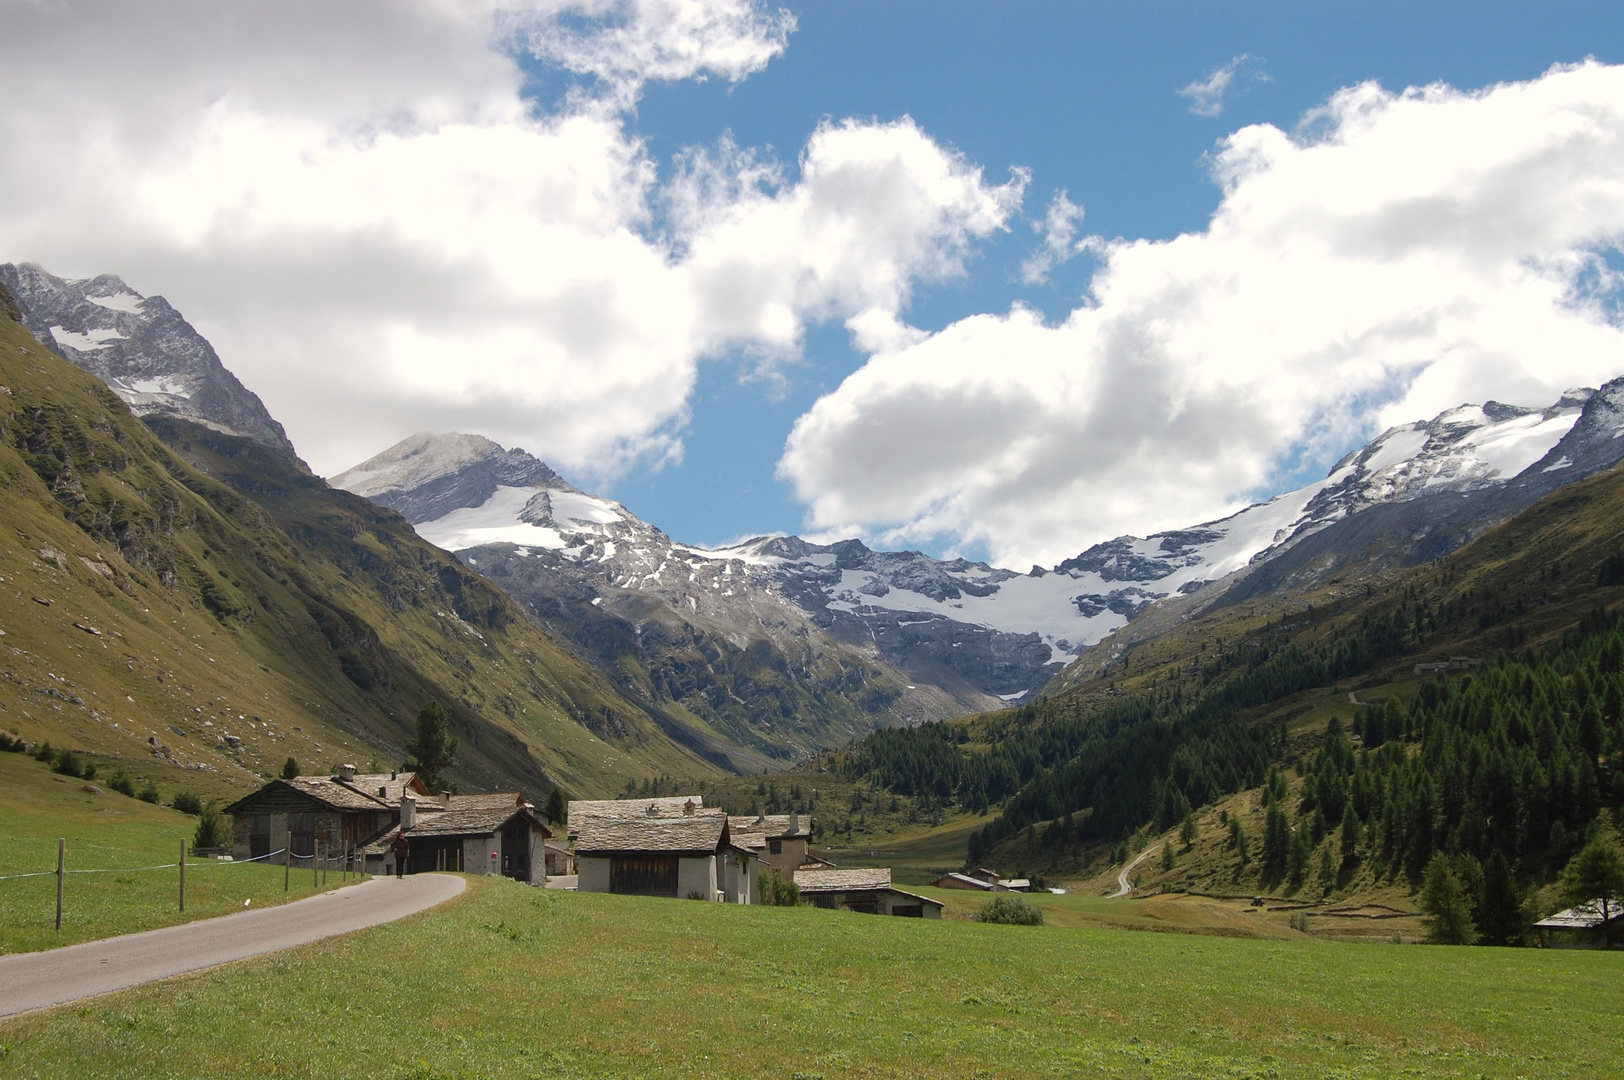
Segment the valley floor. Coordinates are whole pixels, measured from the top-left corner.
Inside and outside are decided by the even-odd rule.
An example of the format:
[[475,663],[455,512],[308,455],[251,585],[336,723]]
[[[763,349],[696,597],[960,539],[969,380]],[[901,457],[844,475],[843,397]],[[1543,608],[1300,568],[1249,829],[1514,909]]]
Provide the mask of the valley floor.
[[[460,898],[434,911],[340,939],[0,1024],[0,1058],[9,1077],[321,1076],[365,1062],[364,1073],[383,1078],[983,1076],[1488,1077],[1614,1075],[1621,1065],[1610,1032],[1624,1006],[1624,955],[1546,950],[1454,949],[1122,932],[1056,925],[1032,928],[874,917],[804,908],[754,908],[547,891],[482,877]],[[1089,905],[1137,903],[1088,898]]]

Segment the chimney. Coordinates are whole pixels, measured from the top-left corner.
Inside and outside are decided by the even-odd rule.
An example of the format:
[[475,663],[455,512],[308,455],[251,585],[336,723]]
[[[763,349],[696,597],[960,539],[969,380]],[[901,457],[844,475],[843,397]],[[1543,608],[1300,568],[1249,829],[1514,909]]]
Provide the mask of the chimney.
[[797,813],[791,811],[788,821],[788,835],[793,836],[799,832],[799,817]]
[[380,785],[377,793],[379,797],[386,797],[387,793],[387,785]]
[[353,783],[355,779],[357,770],[355,765],[351,764],[341,764],[339,772],[339,780],[346,783]]
[[450,805],[450,800],[453,794],[448,790],[440,791],[439,800],[444,807],[449,809]]
[[650,802],[647,806],[646,811],[647,817],[654,818],[658,816],[658,810],[656,805],[654,802]]
[[685,802],[683,809],[685,816],[694,816],[695,812],[695,805],[694,800],[690,799]]
[[390,780],[393,781],[397,779],[397,771],[392,769],[390,776]]
[[409,794],[403,797],[401,805],[400,824],[402,831],[409,831],[415,826],[416,798]]

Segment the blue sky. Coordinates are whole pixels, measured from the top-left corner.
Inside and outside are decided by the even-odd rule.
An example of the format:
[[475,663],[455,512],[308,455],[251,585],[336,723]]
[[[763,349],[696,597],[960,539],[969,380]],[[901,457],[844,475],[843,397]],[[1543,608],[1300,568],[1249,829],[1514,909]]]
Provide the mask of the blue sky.
[[[73,5],[10,5],[0,43],[0,256],[74,278],[116,272],[141,293],[167,296],[263,400],[315,471],[331,477],[418,431],[471,431],[536,453],[587,489],[609,493],[680,540],[711,544],[770,530],[972,555],[1017,568],[1059,561],[1100,540],[1209,521],[1310,479],[1383,428],[1484,398],[1535,405],[1624,373],[1624,18],[1617,4],[1015,4],[824,2],[788,12],[759,0],[292,0],[200,5],[84,0]],[[1180,93],[1227,72],[1223,94]]]
[[[1017,299],[1058,319],[1081,299],[1094,263],[1084,256],[1056,269],[1047,285],[1023,285],[1018,266],[1037,243],[1028,223],[1060,188],[1087,213],[1081,230],[1110,237],[1164,238],[1205,227],[1220,198],[1205,162],[1217,139],[1246,124],[1270,123],[1288,130],[1340,88],[1373,79],[1390,89],[1443,81],[1465,90],[1536,77],[1557,62],[1624,59],[1624,8],[1601,4],[1257,4],[1165,3],[1146,5],[830,2],[792,7],[799,24],[784,55],[746,80],[653,84],[647,89],[631,126],[663,165],[686,146],[713,143],[727,130],[741,146],[772,147],[792,171],[797,151],[821,119],[853,116],[890,120],[905,114],[999,180],[1012,165],[1033,172],[1023,212],[1005,233],[979,246],[964,278],[918,289],[907,317],[914,325],[935,330],[970,313],[1006,310]],[[773,472],[794,419],[863,362],[839,323],[812,329],[803,361],[784,370],[787,387],[742,379],[750,365],[725,360],[703,363],[682,463],[655,471],[639,469],[611,489],[635,512],[688,542],[715,543],[752,533],[802,530],[804,508]],[[1242,55],[1252,57],[1213,116],[1196,115],[1178,91]],[[533,64],[544,95],[565,80]],[[1323,474],[1317,461],[1287,480],[1293,485]],[[984,544],[924,544],[986,555]]]

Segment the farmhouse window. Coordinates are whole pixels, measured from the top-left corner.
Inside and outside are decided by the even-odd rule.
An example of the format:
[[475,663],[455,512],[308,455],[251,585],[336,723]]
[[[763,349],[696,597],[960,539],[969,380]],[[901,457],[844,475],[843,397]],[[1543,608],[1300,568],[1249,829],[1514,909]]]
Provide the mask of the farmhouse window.
[[778,855],[782,853],[782,842],[779,840],[771,840],[769,843],[769,850],[771,854]]

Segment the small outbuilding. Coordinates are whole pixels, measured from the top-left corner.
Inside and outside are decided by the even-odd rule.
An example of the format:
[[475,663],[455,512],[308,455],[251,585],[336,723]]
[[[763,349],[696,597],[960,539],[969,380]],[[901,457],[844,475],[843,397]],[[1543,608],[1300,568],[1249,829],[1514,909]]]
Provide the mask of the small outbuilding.
[[941,902],[893,887],[890,868],[868,869],[825,869],[803,870],[796,873],[794,879],[804,901],[821,908],[905,917],[940,918],[944,907]]
[[1601,949],[1624,945],[1624,901],[1596,899],[1556,913],[1533,924],[1545,944],[1554,947]]

